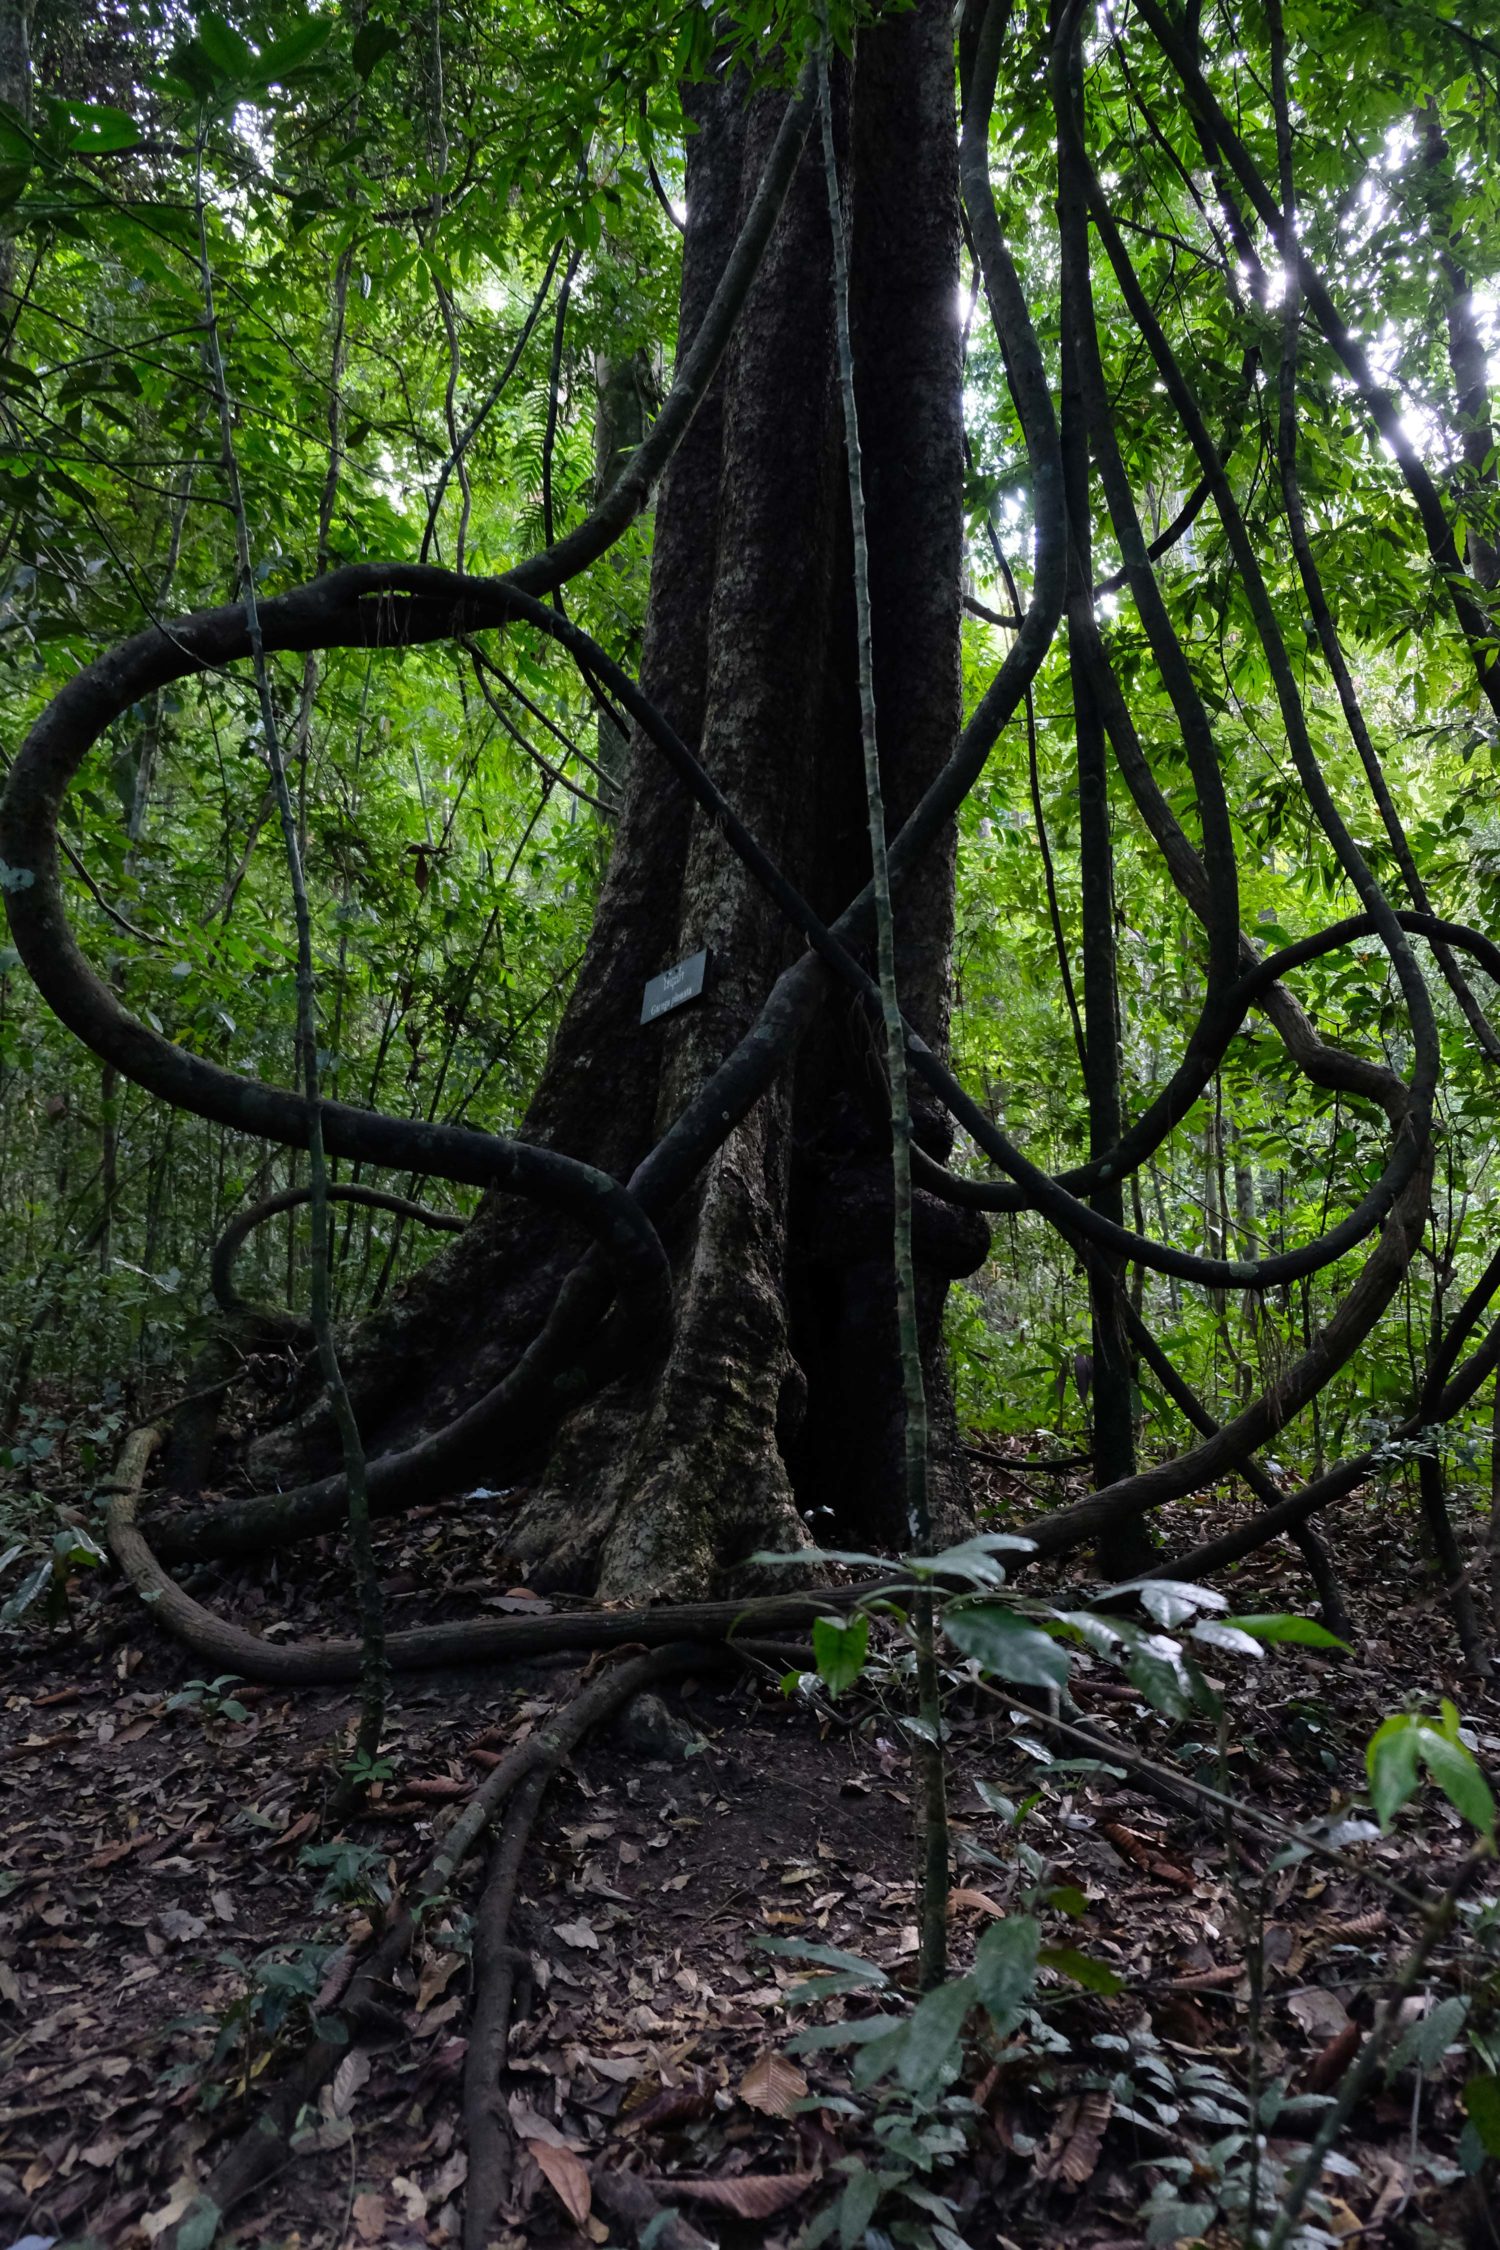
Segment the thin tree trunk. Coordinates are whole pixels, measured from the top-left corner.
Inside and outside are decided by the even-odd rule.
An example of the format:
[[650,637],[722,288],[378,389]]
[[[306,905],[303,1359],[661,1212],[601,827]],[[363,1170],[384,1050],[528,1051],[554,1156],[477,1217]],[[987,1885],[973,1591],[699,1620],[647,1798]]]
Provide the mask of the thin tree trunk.
[[[1118,1143],[1123,1125],[1112,837],[1108,791],[1109,761],[1102,718],[1084,665],[1073,664],[1072,681],[1079,801],[1079,850],[1082,897],[1082,979],[1090,1159],[1098,1160]],[[1058,198],[1065,270],[1062,363],[1062,426],[1070,540],[1069,637],[1094,627],[1088,428],[1075,323],[1091,316],[1080,280],[1089,255],[1086,217],[1075,189],[1066,186]],[[1101,1260],[1090,1263],[1093,1476],[1100,1489],[1135,1473],[1134,1367],[1120,1314],[1124,1263]],[[1108,1576],[1132,1577],[1147,1567],[1155,1544],[1141,1520],[1109,1530],[1100,1542],[1099,1563]],[[1119,1183],[1109,1183],[1092,1195],[1093,1207],[1117,1224],[1124,1224],[1124,1199]],[[1082,100],[1075,55],[1074,97]]]

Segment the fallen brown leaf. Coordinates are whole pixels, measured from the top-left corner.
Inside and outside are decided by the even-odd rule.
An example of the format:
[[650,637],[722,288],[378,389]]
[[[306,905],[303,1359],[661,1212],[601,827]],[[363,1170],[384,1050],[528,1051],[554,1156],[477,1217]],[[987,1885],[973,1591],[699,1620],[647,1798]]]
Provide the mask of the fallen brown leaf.
[[416,2003],[418,2014],[423,2013],[444,1990],[461,1965],[461,1957],[455,1952],[448,1951],[434,1955],[421,1970]]
[[621,2119],[621,2129],[627,2131],[660,2130],[671,2126],[693,2122],[709,2114],[713,2105],[711,2092],[701,2084],[679,2087],[659,2087],[635,2101],[627,2100]]
[[592,2205],[592,2189],[589,2170],[572,2151],[538,2140],[528,2140],[525,2146],[579,2230],[586,2229]]
[[795,2203],[817,2183],[820,2175],[810,2171],[778,2175],[744,2175],[727,2179],[647,2176],[643,2184],[662,2200],[691,2199],[727,2210],[739,2218],[751,2219],[771,2217]]
[[769,2116],[786,2117],[793,2113],[796,2103],[808,2094],[808,2082],[798,2068],[781,2054],[768,2050],[757,2057],[741,2079],[738,2089],[738,2098],[748,2106]]
[[1155,1879],[1189,1891],[1197,1888],[1196,1880],[1190,1871],[1161,1855],[1150,1838],[1118,1822],[1100,1822],[1100,1831],[1122,1857]]
[[1106,2090],[1091,2089],[1069,2099],[1063,2106],[1034,2167],[1034,2177],[1042,2181],[1055,2182],[1075,2191],[1091,2178],[1099,2160],[1103,2136],[1112,2112],[1113,2098]]
[[361,2242],[376,2243],[383,2237],[386,2225],[386,2208],[383,2195],[378,2191],[368,2191],[354,2197],[351,2213],[354,2228]]
[[310,1811],[299,1816],[279,1835],[272,1840],[268,1848],[273,1850],[283,1848],[313,1833],[318,1824],[318,1815]]
[[950,1916],[966,1911],[979,1913],[997,1919],[1004,1918],[1005,1909],[987,1894],[977,1890],[960,1887],[949,1892],[948,1911]]
[[369,2056],[361,2049],[353,2048],[340,2062],[334,2074],[326,2105],[328,2116],[345,2119],[351,2115],[358,2092],[369,2079],[371,2068]]

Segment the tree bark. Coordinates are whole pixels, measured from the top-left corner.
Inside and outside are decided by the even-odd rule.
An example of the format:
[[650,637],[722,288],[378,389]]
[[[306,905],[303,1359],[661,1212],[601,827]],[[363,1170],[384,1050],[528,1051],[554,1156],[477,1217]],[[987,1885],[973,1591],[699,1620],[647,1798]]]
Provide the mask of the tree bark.
[[[805,1543],[802,1516],[828,1508],[841,1534],[894,1544],[904,1537],[888,1127],[879,1055],[864,1018],[832,999],[796,1057],[660,1226],[674,1269],[675,1327],[664,1357],[583,1404],[530,1463],[497,1460],[486,1482],[536,1480],[506,1540],[540,1585],[635,1598],[690,1595],[745,1582],[751,1553]],[[659,496],[641,682],[781,867],[831,916],[868,880],[847,522],[833,363],[829,220],[815,150],[807,150],[720,377],[673,462]],[[852,318],[869,502],[877,686],[889,818],[898,827],[950,753],[961,725],[962,442],[952,30],[944,7],[925,1],[864,35],[840,93],[852,226]],[[626,1177],[744,1033],[801,944],[651,749],[636,742],[593,937],[521,1135]],[[536,1328],[583,1243],[534,1210],[490,1196],[464,1239],[432,1262],[349,1354],[349,1379],[371,1454],[442,1424],[498,1379]],[[697,131],[690,137],[679,349],[690,341],[765,162],[786,98],[721,79],[686,96]],[[948,1280],[977,1266],[989,1245],[984,1222],[919,1195],[916,1237],[924,1351],[936,1431],[934,1501],[951,1523],[963,1507],[939,1327]],[[898,969],[904,1010],[936,1050],[946,1051],[955,840],[949,830],[898,899]],[[325,1459],[322,1415],[262,1441],[251,1461],[258,1483],[287,1482]],[[711,965],[703,999],[648,1026],[638,1022],[646,979],[706,947]],[[945,1156],[952,1136],[929,1107],[916,1120],[923,1144]]]

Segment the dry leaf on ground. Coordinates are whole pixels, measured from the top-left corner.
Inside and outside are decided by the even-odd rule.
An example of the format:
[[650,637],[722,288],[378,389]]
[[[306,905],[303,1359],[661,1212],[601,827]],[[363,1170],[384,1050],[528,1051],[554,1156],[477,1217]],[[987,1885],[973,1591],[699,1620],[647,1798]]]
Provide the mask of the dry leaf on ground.
[[741,2079],[738,2089],[738,2098],[748,2106],[769,2116],[786,2117],[793,2114],[796,2103],[808,2094],[808,2082],[799,2069],[783,2056],[773,2051],[767,2051],[759,2055]]
[[1033,2170],[1037,2180],[1057,2182],[1076,2191],[1092,2177],[1098,2164],[1103,2136],[1113,2110],[1113,2098],[1107,2091],[1092,2088],[1065,2102]]
[[800,2200],[817,2181],[820,2175],[810,2172],[775,2175],[744,2175],[728,2179],[648,2177],[645,2183],[662,2200],[689,2199],[722,2208],[743,2219],[771,2217]]
[[592,2189],[589,2170],[572,2151],[541,2140],[528,2140],[525,2146],[579,2230],[586,2228],[592,2206]]

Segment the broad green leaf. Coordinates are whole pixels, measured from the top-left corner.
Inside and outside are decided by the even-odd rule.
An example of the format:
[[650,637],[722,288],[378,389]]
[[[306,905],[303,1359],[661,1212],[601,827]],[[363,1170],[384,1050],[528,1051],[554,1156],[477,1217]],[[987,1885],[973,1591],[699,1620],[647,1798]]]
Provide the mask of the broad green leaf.
[[880,2037],[861,2043],[853,2059],[851,2070],[851,2083],[856,2091],[865,2091],[877,2085],[895,2069],[904,2050],[908,2024],[904,2018],[896,2028],[889,2030]]
[[1370,1739],[1365,1755],[1373,1806],[1383,1829],[1389,1829],[1396,1813],[1416,1789],[1418,1748],[1415,1723],[1403,1714],[1387,1719]]
[[378,23],[366,23],[358,31],[353,42],[352,57],[355,70],[361,78],[368,79],[387,55],[398,50],[402,44],[401,35],[391,26]]
[[950,1606],[943,1614],[943,1628],[948,1638],[963,1654],[975,1658],[986,1672],[1017,1684],[1056,1688],[1065,1686],[1070,1673],[1067,1653],[1048,1633],[1018,1617],[1013,1610],[994,1604]]
[[124,111],[107,104],[79,104],[69,105],[72,128],[70,143],[73,150],[82,154],[111,154],[135,148],[140,142],[140,133],[134,122]]
[[216,2239],[222,2214],[218,2206],[204,2193],[195,2198],[178,2224],[173,2239],[177,2250],[208,2250]]
[[1180,1657],[1169,1658],[1143,1645],[1132,1652],[1126,1666],[1127,1677],[1155,1707],[1171,1718],[1187,1718],[1193,1710],[1193,1699]]
[[1232,1653],[1260,1658],[1264,1654],[1261,1645],[1255,1638],[1224,1621],[1216,1619],[1199,1619],[1190,1627],[1190,1637],[1200,1643]]
[[809,1961],[848,1973],[859,1972],[874,1986],[883,1986],[890,1982],[886,1972],[875,1964],[837,1948],[818,1942],[758,1936],[751,1941],[758,1950],[799,1961]]
[[221,16],[207,11],[198,18],[196,43],[214,70],[229,84],[250,85],[258,80],[257,57],[242,36]]
[[1215,1590],[1189,1583],[1165,1579],[1143,1579],[1126,1586],[1109,1589],[1112,1595],[1133,1591],[1151,1616],[1164,1628],[1170,1629],[1201,1610],[1219,1611],[1228,1608],[1227,1600]]
[[1020,1914],[989,1925],[976,1947],[972,1978],[978,2000],[993,2020],[1001,2036],[1012,2027],[1017,2015],[1033,1989],[1039,1957],[1040,1929],[1035,1917]]
[[929,1556],[907,1555],[902,1557],[902,1569],[914,1578],[951,1577],[965,1578],[977,1586],[997,1586],[1005,1583],[1006,1571],[995,1559],[1001,1553],[1034,1551],[1035,1541],[1022,1536],[1009,1534],[985,1534]]
[[912,2093],[936,2092],[944,2081],[955,2056],[967,2016],[976,2002],[974,1980],[965,1976],[939,1986],[922,1997],[908,2023],[897,2066],[898,2081]]
[[1483,1835],[1494,1836],[1497,1812],[1492,1791],[1475,1758],[1465,1745],[1423,1726],[1416,1734],[1420,1758],[1434,1782],[1468,1824]]
[[1391,2056],[1389,2068],[1393,2072],[1415,2065],[1425,2072],[1433,2071],[1451,2046],[1457,2041],[1469,2013],[1469,2001],[1461,1995],[1451,1995],[1437,2003],[1407,2026]]
[[1463,2089],[1462,2102],[1470,2124],[1477,2135],[1486,2154],[1492,2157],[1500,2157],[1500,2077],[1486,2073],[1470,2078]]
[[1221,1622],[1264,1642],[1339,1648],[1350,1654],[1349,1645],[1316,1621],[1290,1613],[1265,1613],[1227,1617]]
[[284,83],[316,57],[327,46],[332,30],[331,19],[310,19],[264,48],[258,59],[258,72],[263,84]]
[[855,2250],[864,2240],[867,2229],[881,2198],[882,2184],[880,2177],[863,2164],[857,2164],[852,2170],[837,2206],[840,2250]]
[[1071,1948],[1045,1947],[1038,1954],[1038,1966],[1052,1969],[1088,1990],[1107,1996],[1123,1990],[1124,1978],[1106,1964]]
[[0,1625],[12,1623],[21,1616],[52,1581],[54,1564],[50,1558],[30,1571],[0,1609]]
[[857,1615],[851,1619],[821,1618],[813,1620],[812,1639],[818,1674],[832,1695],[836,1696],[855,1682],[864,1670],[869,1647],[870,1623],[867,1616]]
[[810,2027],[794,2034],[787,2042],[786,2052],[797,2054],[863,2044],[905,2033],[909,2018],[886,2014],[836,2024]]
[[1147,2244],[1154,2245],[1179,2242],[1199,2237],[1212,2226],[1217,2215],[1217,2206],[1212,2203],[1188,2203],[1168,2202],[1158,2206],[1151,2214],[1146,2235]]

